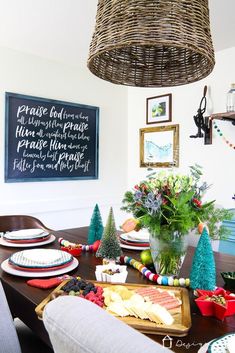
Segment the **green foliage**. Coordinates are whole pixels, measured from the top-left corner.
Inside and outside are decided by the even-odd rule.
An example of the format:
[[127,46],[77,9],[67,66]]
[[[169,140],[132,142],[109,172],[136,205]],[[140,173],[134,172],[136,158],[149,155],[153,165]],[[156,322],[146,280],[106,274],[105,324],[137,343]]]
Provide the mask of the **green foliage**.
[[228,232],[224,227],[220,227],[221,222],[225,219],[232,219],[231,212],[222,208],[216,208],[215,204],[215,200],[202,204],[202,198],[209,187],[206,182],[201,183],[202,169],[198,164],[190,167],[190,175],[181,175],[172,173],[161,172],[142,182],[135,186],[133,191],[128,191],[124,194],[122,210],[133,214],[140,222],[140,226],[147,228],[153,233],[160,234],[161,230],[165,227],[173,231],[177,229],[179,233],[185,234],[196,227],[200,221],[205,222],[208,226],[211,238],[216,239],[220,239],[227,236]]
[[210,239],[206,229],[205,227],[200,238],[194,255],[190,277],[190,284],[191,288],[195,289],[214,290],[216,283],[216,274],[214,257],[213,252],[211,246]]
[[114,219],[113,210],[111,207],[110,210],[106,225],[104,231],[101,241],[100,247],[96,253],[96,256],[99,257],[111,259],[115,259],[122,254],[122,253],[119,241],[117,235],[117,233]]
[[102,236],[103,232],[104,229],[100,212],[98,205],[96,204],[94,209],[93,212],[89,228],[88,235],[88,244],[93,244],[96,240],[100,240]]
[[199,214],[200,220],[202,221],[208,226],[209,230],[210,237],[215,240],[224,239],[225,239],[229,236],[230,232],[227,228],[220,224],[224,220],[231,220],[233,216],[232,212],[226,209],[220,208],[216,208],[213,204],[209,204],[207,208],[206,206]]

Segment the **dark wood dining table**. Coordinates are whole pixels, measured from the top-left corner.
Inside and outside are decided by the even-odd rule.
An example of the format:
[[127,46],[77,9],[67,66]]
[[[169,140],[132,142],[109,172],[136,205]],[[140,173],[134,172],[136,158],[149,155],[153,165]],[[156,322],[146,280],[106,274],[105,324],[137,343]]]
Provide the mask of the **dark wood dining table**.
[[[13,316],[19,318],[39,336],[46,344],[50,345],[50,340],[41,320],[39,320],[35,312],[36,306],[49,295],[52,289],[41,289],[27,285],[28,278],[11,275],[0,269],[0,276],[7,298]],[[197,352],[203,344],[213,339],[235,331],[235,316],[227,316],[222,322],[214,317],[205,317],[201,315],[194,301],[193,291],[189,289],[192,325],[187,335],[183,337],[172,337],[172,350],[175,352],[188,352],[192,353]],[[101,264],[101,259],[96,257],[94,253],[85,252],[78,257],[79,263],[78,268],[69,273],[72,275],[77,275],[87,280],[95,280],[95,266]],[[88,227],[83,227],[79,228],[69,229],[52,232],[56,237],[55,242],[42,247],[47,248],[59,249],[59,245],[58,238],[61,237],[72,242],[78,243],[87,244],[87,239]],[[223,280],[220,274],[223,271],[235,271],[235,256],[216,252],[214,254],[216,264],[217,280],[217,286],[224,286]],[[142,274],[132,267],[128,267],[128,272],[127,283],[153,284],[149,280],[142,276]],[[189,247],[182,267],[180,277],[189,277],[192,260],[195,248]],[[17,248],[0,246],[0,263],[6,259],[14,252],[22,250],[22,248]],[[139,260],[140,251],[123,249],[124,255],[130,256],[134,259]],[[159,335],[147,335],[152,339],[162,344],[163,336]]]

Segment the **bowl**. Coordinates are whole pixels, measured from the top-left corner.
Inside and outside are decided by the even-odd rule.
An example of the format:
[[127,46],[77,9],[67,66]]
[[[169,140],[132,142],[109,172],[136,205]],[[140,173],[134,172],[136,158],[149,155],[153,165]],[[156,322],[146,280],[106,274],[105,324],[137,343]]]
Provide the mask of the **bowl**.
[[76,257],[80,256],[82,252],[82,248],[75,248],[65,247],[61,247],[61,250],[69,253],[75,257]]
[[98,281],[116,283],[125,283],[128,274],[127,270],[127,266],[123,265],[118,265],[110,263],[111,264],[103,265],[98,265],[97,264],[95,273],[97,282]]
[[235,272],[221,272],[221,275],[225,283],[227,289],[235,289]]

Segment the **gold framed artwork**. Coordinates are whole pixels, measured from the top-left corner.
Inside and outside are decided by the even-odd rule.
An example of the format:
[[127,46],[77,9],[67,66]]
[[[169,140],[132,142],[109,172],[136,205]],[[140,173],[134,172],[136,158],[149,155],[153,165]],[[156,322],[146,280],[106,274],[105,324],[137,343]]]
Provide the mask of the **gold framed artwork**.
[[179,166],[179,124],[174,124],[176,125],[171,125],[140,129],[140,167],[165,167],[167,168],[172,166],[177,167]]
[[172,119],[172,94],[166,94],[164,95],[163,95],[152,97],[146,99],[146,123],[149,124],[153,124],[165,122],[170,122]]

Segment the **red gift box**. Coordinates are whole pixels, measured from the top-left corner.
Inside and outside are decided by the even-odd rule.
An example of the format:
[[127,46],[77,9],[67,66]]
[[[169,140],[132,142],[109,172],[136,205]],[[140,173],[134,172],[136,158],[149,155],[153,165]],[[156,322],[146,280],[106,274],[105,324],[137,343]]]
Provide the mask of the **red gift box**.
[[[222,321],[226,316],[230,316],[235,314],[235,296],[228,291],[227,291],[222,288],[218,288],[214,291],[198,290],[196,291],[199,296],[195,301],[200,310],[201,314],[204,316],[214,316]],[[221,300],[225,302],[221,304]]]

